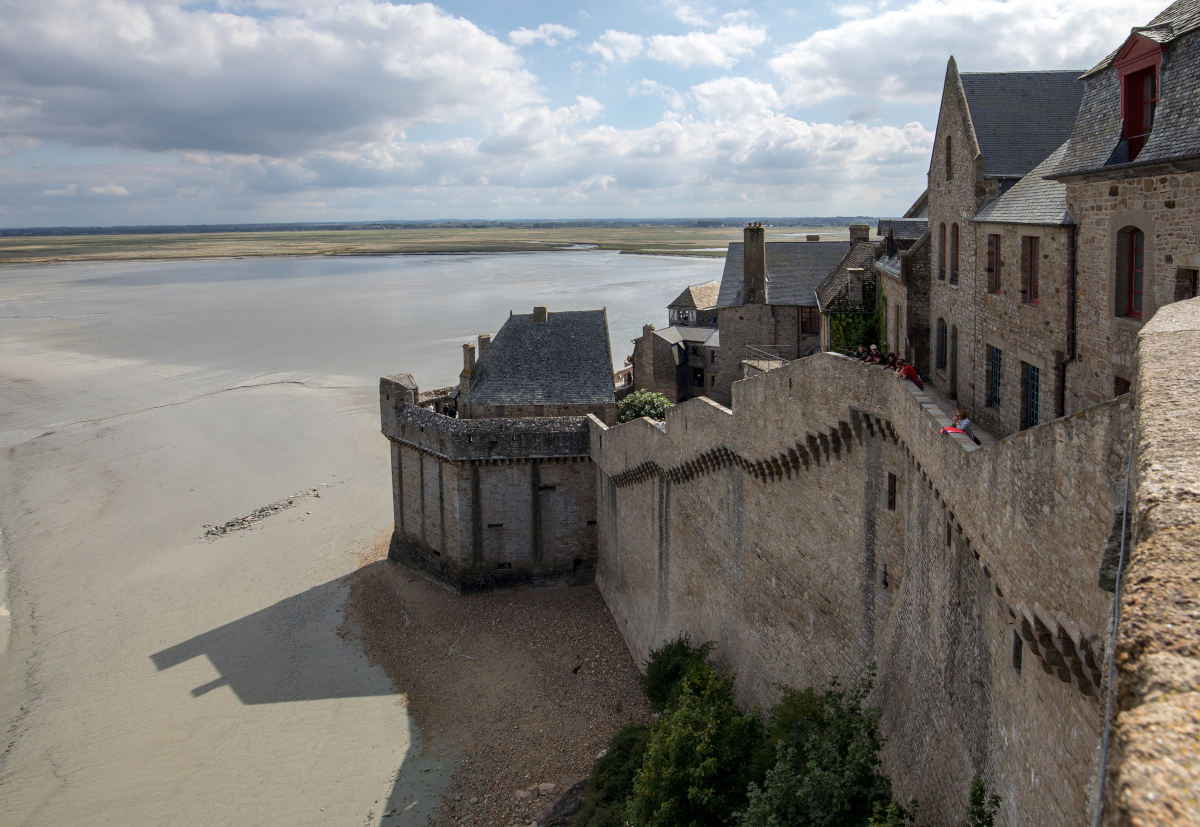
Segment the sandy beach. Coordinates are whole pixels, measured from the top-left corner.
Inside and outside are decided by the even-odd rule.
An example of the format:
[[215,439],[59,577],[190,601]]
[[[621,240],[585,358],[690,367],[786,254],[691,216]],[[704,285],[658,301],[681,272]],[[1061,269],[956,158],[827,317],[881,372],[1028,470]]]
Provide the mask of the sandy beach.
[[[104,279],[69,267],[0,272],[0,573],[0,710],[7,732],[0,760],[0,824],[415,824],[529,819],[546,801],[515,807],[511,794],[530,776],[563,789],[580,778],[615,726],[641,714],[632,664],[594,589],[496,603],[454,596],[378,559],[391,526],[387,447],[379,432],[377,392],[370,367],[335,372],[336,353],[314,373],[275,363],[261,322],[218,306],[201,309],[197,284]],[[567,633],[553,638],[541,633],[538,604]],[[326,352],[339,346],[313,327],[308,347]],[[256,282],[220,287],[236,298],[267,288]],[[409,587],[412,630],[403,626],[398,595]],[[187,341],[202,322],[210,331],[204,343]],[[447,650],[446,636],[462,638],[457,657]],[[257,520],[239,520],[271,504],[272,512]],[[344,624],[352,591],[357,595],[352,623]],[[233,524],[224,534],[206,536],[207,527]],[[300,327],[311,326],[309,312],[295,312]],[[428,717],[428,740],[413,720]]]

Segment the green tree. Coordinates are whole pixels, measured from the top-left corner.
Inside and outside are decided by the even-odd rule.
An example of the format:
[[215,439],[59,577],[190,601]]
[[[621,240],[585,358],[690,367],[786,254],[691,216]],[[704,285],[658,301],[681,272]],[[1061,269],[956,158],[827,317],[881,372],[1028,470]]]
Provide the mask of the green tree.
[[621,729],[613,736],[604,755],[596,761],[588,781],[581,810],[573,823],[575,827],[621,827],[625,824],[624,813],[626,803],[632,792],[634,778],[643,761],[646,745],[649,739],[650,729],[647,724],[635,724]]
[[977,776],[972,782],[969,802],[968,827],[993,827],[995,818],[1002,798],[995,794],[988,796],[984,782]]
[[640,389],[632,392],[617,403],[617,423],[623,423],[645,416],[661,420],[665,415],[665,410],[673,405],[663,393]]
[[904,817],[903,809],[892,805],[890,780],[881,773],[879,753],[884,743],[878,724],[881,710],[863,705],[872,685],[873,671],[848,689],[840,689],[835,679],[823,694],[810,688],[800,692],[784,687],[782,700],[772,709],[768,735],[775,748],[775,760],[762,784],[751,783],[747,807],[739,815],[739,823],[745,827],[797,825],[867,825],[878,807],[893,810],[896,818]]
[[645,673],[641,680],[641,686],[653,711],[662,711],[674,702],[678,694],[682,681],[693,668],[707,664],[713,642],[707,642],[697,647],[692,646],[689,635],[685,632],[677,638],[666,643],[652,651],[645,665]]
[[627,811],[628,820],[639,827],[687,827],[728,823],[745,800],[752,756],[763,740],[762,723],[757,709],[744,714],[737,709],[733,696],[733,675],[720,676],[706,662],[692,667],[681,683],[675,702],[653,724],[643,763],[636,776]]

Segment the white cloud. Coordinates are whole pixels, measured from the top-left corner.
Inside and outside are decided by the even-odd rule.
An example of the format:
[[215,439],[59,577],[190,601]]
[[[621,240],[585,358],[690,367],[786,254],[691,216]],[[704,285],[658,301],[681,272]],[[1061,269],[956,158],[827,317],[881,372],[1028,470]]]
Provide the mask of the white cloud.
[[551,23],[545,23],[540,25],[535,29],[522,28],[509,32],[509,41],[518,46],[526,46],[539,41],[551,46],[556,45],[559,40],[568,40],[573,38],[577,35],[577,31],[563,25]]
[[614,30],[607,30],[595,41],[588,47],[589,51],[598,55],[606,62],[626,62],[640,55],[644,49],[644,40],[640,35]]
[[650,38],[646,52],[650,58],[685,68],[698,65],[717,66],[728,69],[741,57],[751,54],[755,48],[765,42],[765,29],[744,24],[736,24],[722,27],[713,32],[694,31],[684,35],[655,35]]
[[946,58],[957,54],[960,71],[1060,69],[1086,69],[1122,41],[1132,25],[1142,25],[1159,11],[1163,0],[1097,0],[1084,4],[1062,0],[918,0],[899,9],[881,6],[862,17],[816,33],[783,49],[770,63],[786,84],[785,99],[800,105],[847,94],[925,101],[936,100],[940,93]]
[[534,80],[514,48],[430,4],[397,5],[371,0],[347,0],[341,3],[257,3],[253,6],[279,10],[260,19],[238,12],[248,5],[228,3],[215,12],[168,0],[145,3],[128,0],[82,3],[69,0],[8,4],[0,34],[0,96],[3,100],[0,140],[23,138],[152,150],[191,149],[285,155],[343,142],[356,143],[398,133],[413,124],[482,116],[539,100]]
[[671,110],[681,111],[685,105],[683,96],[674,88],[651,79],[640,79],[629,88],[629,95],[660,97]]
[[722,77],[691,87],[690,97],[695,100],[701,113],[723,120],[734,119],[757,113],[765,112],[778,106],[779,96],[772,85],[743,77]]
[[127,197],[129,194],[128,190],[123,186],[115,184],[109,184],[102,186],[98,185],[89,187],[88,192],[94,195],[121,197]]
[[689,26],[706,27],[710,25],[709,18],[716,12],[712,7],[698,8],[681,0],[665,0],[665,4],[669,12],[678,20]]

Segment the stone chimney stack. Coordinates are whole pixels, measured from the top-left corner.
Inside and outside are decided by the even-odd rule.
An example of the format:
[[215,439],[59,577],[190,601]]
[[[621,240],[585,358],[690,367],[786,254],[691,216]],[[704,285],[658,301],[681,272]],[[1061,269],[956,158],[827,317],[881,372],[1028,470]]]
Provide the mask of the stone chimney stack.
[[869,241],[870,233],[870,226],[865,224],[854,224],[849,227],[851,242],[865,242]]
[[546,306],[535,306],[533,309],[533,323],[537,325],[543,325],[547,323],[548,319],[548,310]]
[[856,308],[862,308],[864,304],[863,285],[864,287],[864,268],[847,268],[848,278],[847,297],[850,305]]
[[765,232],[761,222],[753,222],[744,227],[744,275],[743,304],[765,304],[766,265],[765,260]]
[[478,350],[478,358],[482,359],[491,342],[491,334],[479,334],[477,338]]
[[655,331],[655,326],[652,324],[643,324],[643,337],[647,337]]
[[464,364],[462,372],[460,374],[460,382],[459,386],[460,400],[468,393],[473,375],[475,363],[475,345],[468,343],[463,343],[463,360]]

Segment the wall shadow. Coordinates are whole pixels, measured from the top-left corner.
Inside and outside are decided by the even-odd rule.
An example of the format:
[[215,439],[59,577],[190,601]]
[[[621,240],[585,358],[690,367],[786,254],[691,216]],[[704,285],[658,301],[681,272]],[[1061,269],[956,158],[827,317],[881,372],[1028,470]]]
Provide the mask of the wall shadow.
[[341,609],[347,597],[345,578],[334,579],[287,598],[261,610],[150,655],[157,670],[165,670],[200,656],[206,656],[221,676],[190,691],[195,698],[227,685],[244,705],[394,694],[392,683],[382,670],[371,665],[358,647],[337,635],[342,621]]

